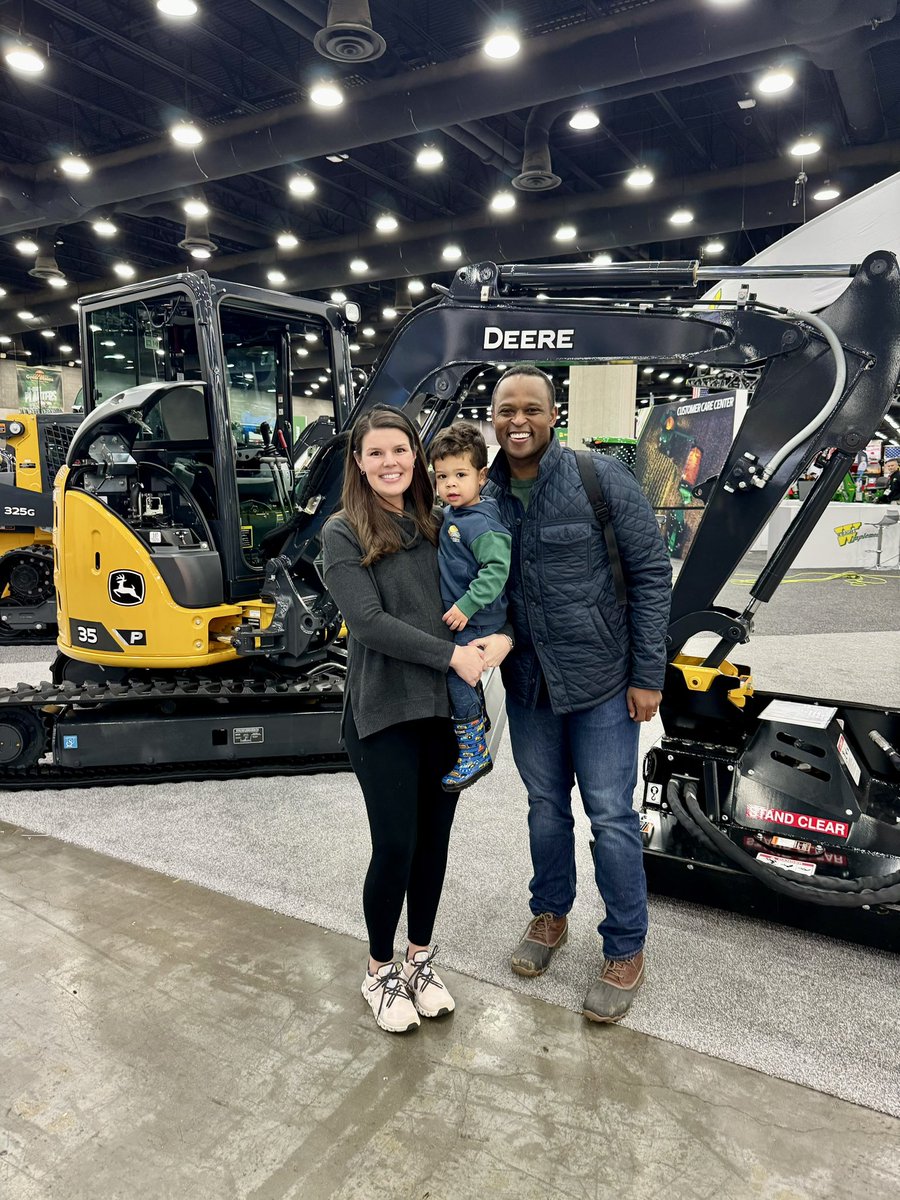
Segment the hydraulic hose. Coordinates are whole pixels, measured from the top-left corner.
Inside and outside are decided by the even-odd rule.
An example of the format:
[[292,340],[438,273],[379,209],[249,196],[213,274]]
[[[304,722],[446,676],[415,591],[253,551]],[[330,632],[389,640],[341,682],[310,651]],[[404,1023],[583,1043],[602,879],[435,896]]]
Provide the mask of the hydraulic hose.
[[787,315],[804,321],[820,332],[825,339],[834,357],[836,373],[832,391],[825,405],[808,424],[801,429],[779,450],[772,457],[753,478],[753,484],[758,487],[763,487],[769,482],[783,462],[795,449],[828,420],[838,406],[846,383],[847,372],[846,361],[841,343],[829,325],[820,318],[809,312],[788,312]]
[[762,863],[754,856],[742,850],[713,824],[699,806],[696,781],[672,779],[667,786],[666,797],[672,811],[679,823],[703,844],[736,863],[747,873],[761,881],[772,890],[816,904],[839,907],[861,907],[900,902],[900,871],[882,876],[868,876],[851,879],[815,876],[799,881],[782,868]]

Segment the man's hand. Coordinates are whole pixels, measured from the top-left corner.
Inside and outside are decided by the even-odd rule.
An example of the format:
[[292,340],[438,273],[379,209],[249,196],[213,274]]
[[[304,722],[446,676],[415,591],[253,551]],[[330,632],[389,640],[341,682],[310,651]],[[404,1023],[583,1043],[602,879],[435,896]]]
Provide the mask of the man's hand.
[[512,644],[509,637],[501,633],[487,635],[475,643],[484,653],[484,662],[485,670],[499,666],[512,649]]
[[442,617],[443,622],[447,624],[451,630],[457,632],[463,630],[468,623],[468,617],[454,604]]
[[635,722],[648,722],[657,714],[662,697],[662,691],[633,687],[628,687],[626,694],[626,700],[630,717]]

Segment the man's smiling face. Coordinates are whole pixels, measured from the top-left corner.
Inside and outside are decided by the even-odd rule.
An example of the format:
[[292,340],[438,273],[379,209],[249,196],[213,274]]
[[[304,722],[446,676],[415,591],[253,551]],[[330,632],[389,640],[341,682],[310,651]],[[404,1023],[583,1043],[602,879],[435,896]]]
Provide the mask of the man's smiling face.
[[550,397],[547,382],[540,376],[509,374],[501,381],[495,393],[492,406],[494,430],[499,444],[506,454],[514,478],[532,478],[536,476],[540,460],[552,438],[552,430],[557,417],[557,410]]

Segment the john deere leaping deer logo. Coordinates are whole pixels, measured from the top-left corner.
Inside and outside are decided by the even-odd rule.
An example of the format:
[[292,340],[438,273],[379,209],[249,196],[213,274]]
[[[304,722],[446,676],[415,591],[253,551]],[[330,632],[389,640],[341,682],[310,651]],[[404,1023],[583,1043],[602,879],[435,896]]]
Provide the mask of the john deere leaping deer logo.
[[122,570],[110,573],[108,581],[108,591],[110,600],[117,605],[134,606],[143,603],[145,595],[145,584],[143,576],[138,572],[131,570]]

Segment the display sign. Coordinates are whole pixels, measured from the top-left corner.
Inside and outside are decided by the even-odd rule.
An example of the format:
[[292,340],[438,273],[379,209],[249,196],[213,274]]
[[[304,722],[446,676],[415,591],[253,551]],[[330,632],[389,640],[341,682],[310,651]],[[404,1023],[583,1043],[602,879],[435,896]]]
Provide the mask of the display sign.
[[32,413],[54,413],[63,411],[62,372],[56,368],[16,366],[18,405],[20,411]]
[[682,559],[688,551],[702,516],[703,504],[692,496],[694,486],[720,473],[731,448],[734,431],[736,398],[734,392],[721,392],[656,406],[650,411],[641,430],[637,446],[636,476],[651,506],[655,509],[670,555]]

